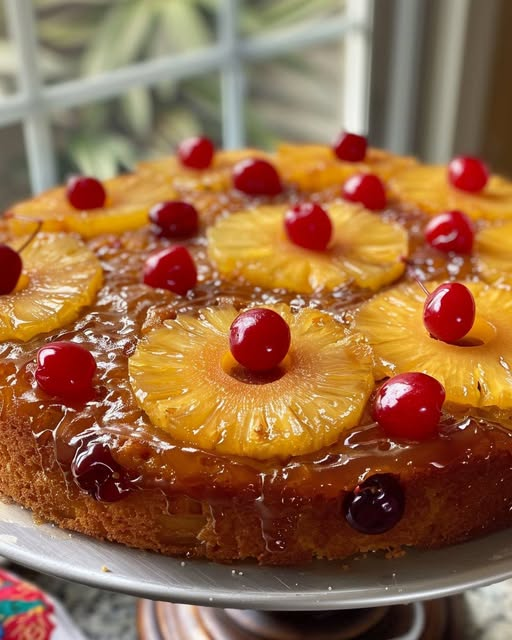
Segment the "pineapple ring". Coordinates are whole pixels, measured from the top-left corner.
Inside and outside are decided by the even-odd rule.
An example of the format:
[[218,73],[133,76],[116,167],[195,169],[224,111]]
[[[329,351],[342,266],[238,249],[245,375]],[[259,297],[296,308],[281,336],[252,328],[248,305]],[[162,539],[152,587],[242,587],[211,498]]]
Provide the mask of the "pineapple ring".
[[289,353],[283,364],[284,373],[265,384],[251,384],[230,373],[230,365],[226,363],[226,354],[229,350],[229,329],[238,312],[231,306],[203,309],[197,317],[180,315],[175,319],[166,321],[143,338],[129,361],[129,377],[136,398],[154,425],[171,434],[175,439],[200,448],[225,454],[250,457],[255,459],[286,458],[316,451],[335,442],[344,431],[357,425],[373,386],[371,351],[360,334],[350,332],[325,312],[305,308],[293,314],[287,305],[271,305],[290,325],[292,342]]
[[276,166],[284,181],[294,184],[304,191],[319,191],[334,186],[341,186],[348,178],[356,173],[365,172],[374,173],[386,181],[398,171],[415,164],[415,159],[410,157],[397,156],[386,151],[373,148],[368,149],[365,159],[361,162],[345,162],[338,159],[330,146],[309,144],[300,145],[283,143],[278,146],[275,159]]
[[[466,406],[481,407],[497,406],[506,409],[512,408],[512,334],[510,330],[512,323],[512,292],[478,282],[465,282],[475,297],[477,314],[474,326],[470,333],[457,344],[450,344],[431,338],[423,324],[424,293],[416,283],[400,285],[378,295],[362,306],[355,316],[355,329],[366,335],[376,357],[376,379],[402,373],[416,371],[431,375],[445,386],[447,401]],[[429,288],[434,289],[438,283],[428,283]]]
[[496,226],[488,227],[480,231],[476,236],[476,248],[475,252],[477,259],[477,267],[481,276],[486,282],[494,284],[502,284],[512,287],[512,221]]
[[285,205],[259,207],[254,210],[236,213],[219,220],[208,232],[208,254],[221,274],[233,278],[241,277],[254,285],[270,288],[283,288],[300,293],[308,293],[321,290],[332,290],[353,281],[360,287],[376,290],[400,277],[405,269],[401,257],[408,254],[408,237],[406,231],[397,224],[388,222],[360,206],[349,203],[330,204],[328,210],[333,226],[333,237],[327,250],[323,252],[305,249],[292,243],[287,237],[284,226],[284,215],[289,206]]
[[200,191],[219,192],[228,191],[233,188],[232,173],[233,168],[237,162],[250,158],[261,158],[270,160],[271,156],[263,151],[249,148],[240,150],[222,151],[216,151],[211,166],[204,170],[191,169],[183,166],[175,156],[160,158],[139,163],[136,168],[139,173],[144,176],[160,175],[181,191]]
[[20,203],[11,208],[6,214],[11,232],[17,235],[33,232],[35,221],[42,220],[44,231],[74,231],[87,238],[107,233],[119,234],[125,231],[139,228],[148,223],[149,210],[154,204],[167,200],[176,199],[176,192],[172,185],[161,176],[142,176],[135,174],[119,176],[103,182],[107,195],[106,206],[88,211],[78,211],[68,203],[65,187],[58,187],[45,192],[31,199]]
[[462,191],[451,186],[448,181],[448,170],[446,166],[432,165],[418,165],[399,173],[389,181],[390,194],[407,204],[414,204],[429,214],[437,214],[444,211],[456,209],[464,212],[472,219],[482,219],[493,220],[512,217],[512,182],[499,176],[492,176],[483,191],[477,194]]
[[102,283],[102,268],[96,256],[76,237],[65,234],[48,234],[40,233],[23,251],[23,271],[19,285],[13,293],[0,296],[0,341],[13,340],[27,341],[36,335],[52,331],[64,326],[78,317],[80,310],[93,302],[96,294]]

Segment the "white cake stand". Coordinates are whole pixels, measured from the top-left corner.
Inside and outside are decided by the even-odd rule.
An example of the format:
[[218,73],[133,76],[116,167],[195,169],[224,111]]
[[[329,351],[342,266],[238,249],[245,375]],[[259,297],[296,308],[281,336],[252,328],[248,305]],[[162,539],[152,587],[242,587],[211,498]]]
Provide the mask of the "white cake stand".
[[[260,567],[251,563],[225,565],[204,561],[175,559],[99,541],[46,524],[36,526],[29,512],[15,505],[0,503],[0,554],[12,561],[38,571],[92,586],[129,594],[156,601],[221,608],[264,611],[295,612],[305,611],[320,612],[350,610],[353,619],[355,609],[368,608],[367,617],[382,617],[382,608],[449,596],[471,588],[483,586],[512,577],[512,536],[509,530],[474,541],[440,550],[410,551],[400,558],[392,559],[376,556],[353,560],[349,563],[318,561],[306,567]],[[251,637],[292,639],[305,637],[330,639],[364,637],[353,635],[317,631],[311,636],[294,635],[289,624],[281,620],[281,630],[258,636],[258,627],[263,634],[264,616],[254,613],[243,622],[241,614],[231,610],[229,625],[246,624],[253,635],[214,635],[180,636],[175,629],[172,635],[158,635],[141,621],[141,633],[143,638],[240,638]],[[424,623],[424,609],[417,604],[412,609],[411,625],[405,634],[389,637],[410,640],[422,638],[420,626]],[[148,621],[150,602],[142,607],[142,618]],[[161,623],[167,615],[172,626],[172,615],[167,610],[158,614]],[[304,624],[299,615],[297,624],[304,630]],[[191,613],[195,607],[183,608]]]

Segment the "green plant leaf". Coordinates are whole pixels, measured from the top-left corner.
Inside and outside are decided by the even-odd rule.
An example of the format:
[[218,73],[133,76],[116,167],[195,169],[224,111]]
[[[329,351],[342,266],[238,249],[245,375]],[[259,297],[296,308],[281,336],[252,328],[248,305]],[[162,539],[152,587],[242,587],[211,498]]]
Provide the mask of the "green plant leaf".
[[153,122],[153,105],[150,92],[145,88],[134,88],[125,94],[120,101],[120,108],[128,126],[136,136],[141,137],[148,135],[151,130]]
[[166,34],[169,49],[168,52],[175,51],[186,51],[208,45],[213,41],[213,34],[205,22],[201,13],[194,8],[193,4],[185,0],[167,0],[167,2],[159,5],[159,10],[154,12],[161,30]]

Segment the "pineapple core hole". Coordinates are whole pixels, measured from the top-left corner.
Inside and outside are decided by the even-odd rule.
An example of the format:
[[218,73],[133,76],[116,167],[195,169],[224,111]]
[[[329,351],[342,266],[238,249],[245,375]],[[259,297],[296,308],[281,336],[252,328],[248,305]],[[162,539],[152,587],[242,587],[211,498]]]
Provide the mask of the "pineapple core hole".
[[477,316],[473,325],[473,326],[466,336],[453,344],[464,347],[471,347],[482,346],[488,343],[495,337],[497,332],[495,326],[485,319],[481,317]]
[[267,371],[252,371],[239,364],[228,350],[223,356],[221,360],[221,366],[225,373],[239,381],[248,384],[266,384],[277,381],[285,375],[289,367],[289,356],[286,356],[284,360],[277,366]]

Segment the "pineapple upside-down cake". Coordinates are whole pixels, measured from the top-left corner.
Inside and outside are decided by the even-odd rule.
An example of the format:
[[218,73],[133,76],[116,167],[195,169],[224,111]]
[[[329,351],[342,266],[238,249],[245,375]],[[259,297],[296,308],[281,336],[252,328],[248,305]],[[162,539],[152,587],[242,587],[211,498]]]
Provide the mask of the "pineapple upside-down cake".
[[185,139],[174,157],[144,162],[133,173],[102,182],[90,176],[74,176],[67,184],[10,207],[2,220],[0,252],[0,493],[34,512],[35,518],[98,537],[168,554],[228,561],[255,557],[262,564],[290,564],[380,550],[396,553],[409,546],[425,548],[450,544],[512,526],[512,182],[490,174],[480,159],[461,155],[445,166],[431,166],[368,147],[365,137],[343,132],[332,146],[283,144],[272,154],[256,150],[217,151],[207,138]]

